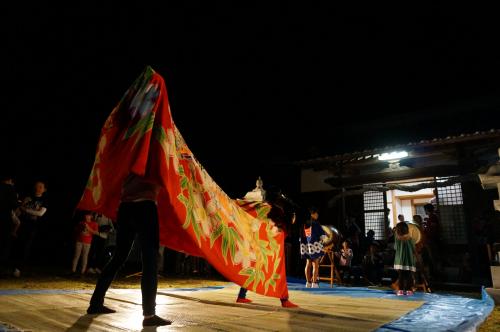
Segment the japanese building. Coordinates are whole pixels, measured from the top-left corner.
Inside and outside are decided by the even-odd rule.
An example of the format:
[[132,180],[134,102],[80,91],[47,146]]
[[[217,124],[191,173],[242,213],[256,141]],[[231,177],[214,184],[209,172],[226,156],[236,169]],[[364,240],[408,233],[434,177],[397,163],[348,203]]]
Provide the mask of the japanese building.
[[486,218],[495,218],[492,200],[498,200],[498,192],[494,190],[483,190],[478,175],[485,172],[491,165],[497,162],[500,143],[500,130],[494,129],[488,131],[438,138],[416,142],[300,161],[298,164],[301,170],[301,193],[305,200],[314,202],[322,207],[322,224],[331,224],[341,229],[345,228],[346,219],[354,220],[364,234],[369,230],[374,230],[376,239],[383,240],[387,237],[388,229],[395,225],[398,215],[403,215],[405,220],[410,221],[415,214],[425,218],[423,206],[429,203],[433,204],[439,213],[441,228],[441,238],[447,259],[444,266],[448,281],[462,281],[461,271],[466,261],[470,256],[476,273],[475,279],[490,275],[487,270],[482,271],[482,250],[478,230]]

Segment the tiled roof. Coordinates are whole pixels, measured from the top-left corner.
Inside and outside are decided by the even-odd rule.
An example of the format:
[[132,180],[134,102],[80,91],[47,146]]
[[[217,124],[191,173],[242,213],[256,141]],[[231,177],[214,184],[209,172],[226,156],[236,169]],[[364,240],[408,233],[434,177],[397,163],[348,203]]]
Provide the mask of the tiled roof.
[[378,148],[341,154],[316,158],[298,161],[296,164],[300,166],[309,166],[338,161],[345,161],[350,162],[379,157],[380,154],[393,151],[404,150],[427,147],[456,143],[469,141],[478,139],[495,138],[500,137],[500,129],[491,129],[487,131],[477,131],[473,133],[465,133],[455,136],[448,136],[444,138],[436,138],[403,144],[397,145],[380,147]]

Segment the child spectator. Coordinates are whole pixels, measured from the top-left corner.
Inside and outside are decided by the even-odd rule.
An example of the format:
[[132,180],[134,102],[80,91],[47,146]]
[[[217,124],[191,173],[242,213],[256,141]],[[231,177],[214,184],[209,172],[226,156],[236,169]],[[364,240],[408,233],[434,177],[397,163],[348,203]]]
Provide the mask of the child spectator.
[[[318,221],[319,216],[318,209],[311,207],[310,210],[310,219],[307,220],[301,231],[300,244],[300,252],[302,259],[306,259],[305,273],[306,281],[306,288],[319,288],[318,278],[319,272],[319,261],[324,254],[323,247],[323,238],[327,236]],[[312,269],[312,276],[311,273],[311,267]]]
[[350,279],[351,269],[351,263],[353,256],[353,252],[349,245],[349,243],[347,240],[342,242],[342,247],[341,251],[336,253],[336,256],[339,257],[339,270],[342,271],[344,280],[345,280],[347,274],[348,275]]
[[88,257],[92,241],[92,236],[98,233],[98,225],[92,218],[92,213],[85,213],[84,220],[79,223],[77,227],[77,236],[75,248],[75,252],[72,264],[72,272],[76,273],[77,266],[81,256],[81,272],[82,276],[86,271]]
[[395,252],[394,269],[398,271],[399,276],[398,277],[399,290],[397,292],[397,296],[408,295],[413,295],[412,286],[413,288],[413,277],[412,272],[416,272],[416,256],[415,241],[410,237],[408,224],[404,222],[399,222],[395,228]]

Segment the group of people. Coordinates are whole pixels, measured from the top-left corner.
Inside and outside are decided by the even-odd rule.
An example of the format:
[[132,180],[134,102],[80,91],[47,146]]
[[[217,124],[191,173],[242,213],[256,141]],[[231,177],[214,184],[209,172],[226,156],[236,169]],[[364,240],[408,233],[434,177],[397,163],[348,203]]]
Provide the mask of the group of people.
[[75,250],[72,262],[72,266],[71,271],[73,275],[77,273],[78,264],[80,261],[80,275],[84,275],[85,273],[100,274],[109,257],[108,253],[106,249],[115,247],[115,238],[116,234],[114,224],[112,220],[102,214],[88,212],[84,214],[83,219],[77,225],[76,229]]
[[[413,216],[413,223],[418,225],[421,235],[418,244],[410,233],[410,227],[402,215],[398,216],[398,222],[392,231],[392,237],[388,240],[392,242],[393,256],[393,269],[398,272],[397,287],[396,295],[412,295],[416,279],[423,279],[423,283],[428,283],[430,271],[434,265],[438,255],[440,227],[434,205],[428,204],[423,207],[427,216],[424,221],[420,215]],[[300,244],[300,253],[302,258],[306,260],[305,269],[306,288],[319,288],[319,266],[321,259],[324,255],[323,245],[326,234],[318,221],[318,210],[314,208],[310,210],[311,218],[305,222],[301,229]],[[361,240],[358,247],[364,254],[358,272],[368,281],[379,281],[383,278],[385,261],[380,249],[380,244],[374,239],[375,231],[369,230],[365,238]],[[345,276],[351,277],[354,273],[351,266],[354,254],[347,236],[342,242],[342,246],[339,251],[335,252],[337,269]]]
[[[72,272],[77,274],[77,267],[80,262],[80,274],[91,271],[100,274],[87,311],[90,314],[104,314],[116,312],[104,305],[104,296],[116,274],[125,262],[130,252],[136,236],[140,243],[142,263],[142,285],[144,326],[168,325],[172,322],[156,316],[155,302],[158,279],[158,259],[160,251],[157,207],[158,185],[132,174],[124,181],[116,225],[120,231],[115,233],[115,223],[105,216],[89,212],[85,213],[76,230],[75,249],[72,264]],[[3,178],[0,184],[0,223],[2,238],[1,263],[4,268],[10,265],[14,274],[19,276],[22,263],[27,257],[37,228],[48,208],[45,183],[39,181],[35,183],[33,193],[22,200],[16,195],[12,178]],[[306,288],[319,288],[319,263],[324,254],[323,245],[327,235],[318,221],[319,217],[319,210],[313,207],[309,209],[309,216],[300,227],[300,253],[305,262]],[[409,234],[407,222],[399,222],[394,229],[395,253],[394,268],[399,271],[399,286],[398,295],[412,295],[412,272],[416,272],[418,249]],[[338,265],[343,272],[349,272],[354,254],[348,240],[343,240],[341,249],[336,254]],[[423,228],[427,244],[434,241],[440,226],[431,210]],[[116,235],[116,245],[114,254],[108,263],[103,251],[111,237]],[[236,302],[243,303],[251,302],[246,296],[246,289],[241,288]],[[376,253],[372,245],[367,245],[368,260],[375,264]],[[282,307],[297,307],[287,298],[282,298]],[[366,237],[374,242],[374,231],[369,231]],[[432,257],[433,246],[428,245],[428,255]],[[92,257],[89,265],[89,256]]]
[[420,215],[414,215],[412,223],[418,227],[420,235],[420,239],[417,244],[415,237],[411,237],[409,223],[405,221],[402,215],[398,215],[398,222],[394,228],[393,232],[394,236],[394,248],[395,252],[394,269],[398,271],[397,292],[397,296],[408,295],[412,295],[416,280],[418,280],[427,287],[431,274],[433,274],[432,268],[435,266],[439,256],[438,250],[440,242],[440,226],[438,217],[433,204],[429,203],[423,207],[427,216],[424,221]]
[[28,258],[31,252],[33,242],[38,231],[46,216],[48,208],[47,189],[45,182],[41,181],[36,181],[31,192],[25,197],[21,199],[16,191],[14,184],[14,177],[3,175],[0,181],[0,267],[2,275],[12,275],[19,277],[26,264]]

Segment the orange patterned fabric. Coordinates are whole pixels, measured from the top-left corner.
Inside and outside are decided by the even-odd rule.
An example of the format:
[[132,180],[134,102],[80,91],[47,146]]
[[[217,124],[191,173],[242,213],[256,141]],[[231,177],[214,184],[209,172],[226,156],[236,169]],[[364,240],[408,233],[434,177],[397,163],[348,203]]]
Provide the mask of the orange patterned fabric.
[[112,218],[116,217],[123,181],[131,173],[144,177],[148,180],[161,186],[158,202],[158,211],[160,223],[160,243],[169,248],[205,258],[215,268],[228,279],[244,287],[264,295],[281,298],[288,297],[284,260],[284,236],[267,216],[270,209],[265,203],[238,202],[229,198],[214,181],[195,158],[172,120],[164,79],[149,66],[127,91],[122,99],[109,116],[102,129],[93,168],[78,208],[99,212]]

